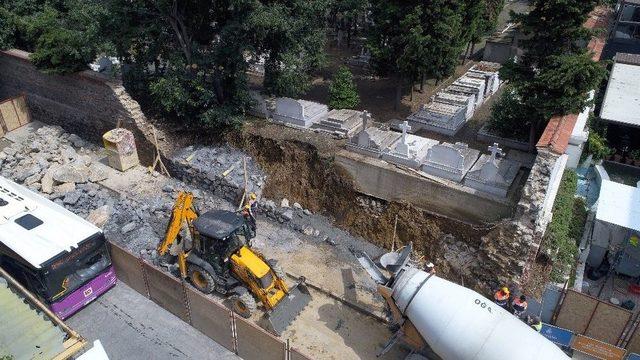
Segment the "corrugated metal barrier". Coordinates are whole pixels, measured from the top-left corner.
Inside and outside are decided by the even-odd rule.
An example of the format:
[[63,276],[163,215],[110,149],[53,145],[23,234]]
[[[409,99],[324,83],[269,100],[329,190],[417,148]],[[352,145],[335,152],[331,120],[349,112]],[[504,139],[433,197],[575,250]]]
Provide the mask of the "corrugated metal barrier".
[[286,342],[276,337],[249,321],[236,315],[226,307],[205,294],[200,292],[187,283],[147,263],[116,244],[110,243],[110,250],[113,264],[119,279],[141,294],[147,297],[184,321],[188,323],[214,341],[247,360],[309,360],[306,356]]

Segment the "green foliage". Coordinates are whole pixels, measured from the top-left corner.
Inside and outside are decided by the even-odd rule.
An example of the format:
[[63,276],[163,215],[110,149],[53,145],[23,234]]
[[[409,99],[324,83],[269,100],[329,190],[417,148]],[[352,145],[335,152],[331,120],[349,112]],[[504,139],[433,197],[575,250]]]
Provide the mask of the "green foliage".
[[31,60],[38,68],[46,72],[59,74],[75,72],[86,68],[86,64],[94,60],[98,51],[104,45],[100,35],[100,19],[106,15],[102,2],[94,0],[85,1],[81,0],[52,0],[48,1],[26,0],[21,0],[14,3],[0,5],[0,19],[7,19],[6,25],[0,25],[0,47],[7,48],[16,46],[32,52]]
[[584,202],[575,198],[575,194],[577,187],[577,174],[571,170],[567,170],[564,174],[555,201],[553,211],[553,218],[546,230],[544,241],[544,248],[551,252],[551,258],[553,263],[553,267],[551,275],[552,279],[557,282],[562,282],[569,271],[575,264],[579,242],[586,222],[586,210]]
[[353,80],[353,76],[347,67],[342,66],[337,71],[329,87],[329,107],[333,109],[354,109],[360,102],[357,88]]
[[491,116],[488,123],[489,129],[492,133],[500,136],[525,142],[529,139],[529,128],[531,124],[525,107],[522,103],[519,97],[513,89],[508,86],[497,101],[493,104],[492,109]]
[[497,24],[499,15],[504,7],[505,0],[485,0],[484,3],[481,20],[478,29],[479,32],[485,34],[494,32]]
[[453,73],[458,58],[466,42],[465,34],[466,24],[462,25],[466,8],[461,0],[402,1],[404,2],[376,0],[372,2],[372,14],[373,24],[370,29],[367,45],[372,55],[372,64],[377,73],[381,75],[393,75],[411,81],[417,80],[418,75],[424,75],[438,79],[442,79]]
[[596,131],[591,131],[588,138],[586,152],[591,155],[594,161],[598,161],[603,159],[610,155],[612,151],[607,145],[607,140],[603,137]]
[[525,53],[518,62],[508,63],[501,70],[501,77],[509,82],[521,100],[523,108],[519,113],[528,113],[531,126],[535,132],[540,132],[547,121],[553,116],[581,112],[588,103],[588,92],[596,88],[606,75],[605,69],[593,61],[585,49],[578,47],[579,41],[588,39],[590,33],[582,27],[590,12],[596,4],[596,0],[537,0],[533,2],[533,10],[528,14],[512,15],[515,22],[519,22],[524,33],[531,37],[521,43]]
[[149,94],[158,108],[189,125],[202,126],[211,130],[223,129],[239,124],[244,111],[249,105],[247,70],[248,58],[265,60],[265,91],[273,95],[294,97],[307,90],[310,83],[310,73],[322,66],[324,59],[324,35],[322,26],[327,5],[327,0],[260,1],[254,0],[191,0],[187,1],[167,0],[152,2],[141,0],[109,0],[110,20],[105,27],[120,56],[132,67],[127,77],[129,87]]
[[307,90],[310,84],[310,73],[324,65],[326,61],[324,50],[325,42],[324,26],[325,22],[325,14],[329,5],[329,0],[297,0],[287,1],[272,1],[255,2],[255,7],[251,9],[244,26],[248,36],[252,37],[252,46],[256,48],[258,54],[264,53],[269,55],[265,63],[265,78],[264,82],[265,92],[278,96],[296,97]]
[[640,161],[640,149],[638,149],[631,151],[630,154],[631,159],[635,160],[636,161]]

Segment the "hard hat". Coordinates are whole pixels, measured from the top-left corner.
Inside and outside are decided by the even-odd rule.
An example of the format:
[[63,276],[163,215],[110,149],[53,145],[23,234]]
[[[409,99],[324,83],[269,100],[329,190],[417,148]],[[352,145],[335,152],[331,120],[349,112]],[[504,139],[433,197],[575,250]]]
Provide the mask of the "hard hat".
[[257,198],[257,195],[254,193],[250,193],[249,195],[249,199],[254,200],[258,199]]
[[504,287],[500,290],[503,292],[507,294],[511,293],[510,292],[508,288],[506,287]]

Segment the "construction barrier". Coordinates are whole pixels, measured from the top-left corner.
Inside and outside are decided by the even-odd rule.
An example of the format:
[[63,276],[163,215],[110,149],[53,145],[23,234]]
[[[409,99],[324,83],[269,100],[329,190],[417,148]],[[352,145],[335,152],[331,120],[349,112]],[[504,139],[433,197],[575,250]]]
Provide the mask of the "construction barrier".
[[633,313],[623,308],[605,302],[585,294],[577,292],[573,290],[568,290],[560,306],[556,320],[555,325],[562,328],[568,329],[577,334],[583,335],[611,344],[617,344],[622,340],[624,332],[630,322]]
[[26,104],[26,95],[22,95],[17,97],[7,99],[0,102],[0,138],[6,133],[27,124],[32,120]]
[[626,350],[609,344],[604,342],[581,335],[576,335],[571,346],[575,350],[602,360],[623,360],[626,354]]
[[251,322],[238,316],[218,302],[195,289],[191,285],[144,261],[114,243],[109,243],[112,262],[118,278],[123,282],[138,292],[189,324],[217,343],[247,360],[258,359],[263,360],[307,360],[310,359],[294,348],[290,348],[290,344],[269,333]]

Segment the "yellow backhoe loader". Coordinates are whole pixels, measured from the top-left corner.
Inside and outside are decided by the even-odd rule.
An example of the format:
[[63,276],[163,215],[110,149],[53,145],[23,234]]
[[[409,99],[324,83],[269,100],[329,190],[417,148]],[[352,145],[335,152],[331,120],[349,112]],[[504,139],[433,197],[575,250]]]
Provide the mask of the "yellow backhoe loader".
[[233,311],[248,319],[257,308],[256,299],[265,307],[270,329],[279,336],[312,299],[303,278],[294,286],[290,288],[285,283],[285,275],[275,261],[268,260],[257,251],[251,248],[251,240],[255,235],[255,228],[250,225],[245,214],[219,210],[211,210],[199,216],[193,205],[193,194],[181,191],[174,206],[172,216],[164,239],[158,248],[159,255],[165,257],[169,254],[177,258],[177,262],[181,277],[188,280],[199,290],[205,293],[217,292],[224,295],[232,296]]

